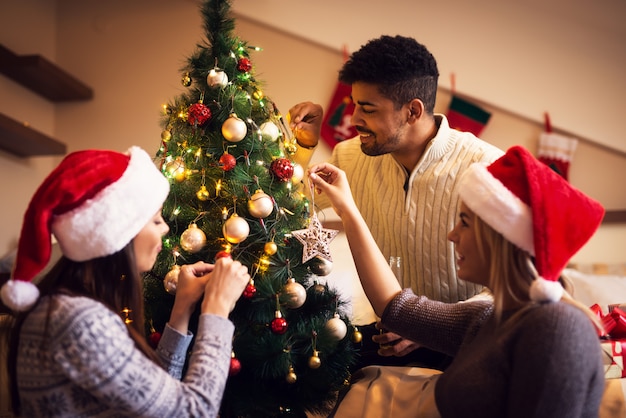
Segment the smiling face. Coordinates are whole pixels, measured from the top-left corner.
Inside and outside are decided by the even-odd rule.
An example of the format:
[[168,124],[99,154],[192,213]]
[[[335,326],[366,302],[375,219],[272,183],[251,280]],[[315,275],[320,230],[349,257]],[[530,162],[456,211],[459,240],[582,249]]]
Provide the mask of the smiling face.
[[133,249],[135,254],[138,271],[143,273],[151,270],[156,260],[158,254],[162,248],[162,237],[169,231],[169,227],[162,218],[161,209],[159,210],[140,231],[133,240]]
[[481,285],[488,286],[490,253],[483,254],[479,251],[475,227],[476,217],[474,213],[463,203],[461,202],[458,222],[448,235],[448,239],[455,244],[455,250],[457,257],[458,277],[464,280]]
[[407,122],[409,111],[407,104],[398,110],[394,108],[394,102],[381,94],[376,85],[362,82],[355,82],[352,86],[352,99],[355,105],[355,109],[352,116],[351,122],[360,135],[362,152],[369,156],[373,156],[396,152],[402,147],[406,140]]

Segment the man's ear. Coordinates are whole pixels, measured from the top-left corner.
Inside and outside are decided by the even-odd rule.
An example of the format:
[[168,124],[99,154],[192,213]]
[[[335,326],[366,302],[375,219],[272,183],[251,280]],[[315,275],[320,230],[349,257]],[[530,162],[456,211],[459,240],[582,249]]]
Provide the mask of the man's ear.
[[424,106],[422,101],[418,99],[414,99],[410,101],[408,105],[409,115],[408,119],[411,120],[419,119],[423,113],[424,111]]

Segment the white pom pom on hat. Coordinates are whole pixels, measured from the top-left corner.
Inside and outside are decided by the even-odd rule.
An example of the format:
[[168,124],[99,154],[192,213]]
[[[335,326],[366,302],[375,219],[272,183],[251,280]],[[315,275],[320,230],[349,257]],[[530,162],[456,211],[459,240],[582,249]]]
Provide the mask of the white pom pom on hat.
[[156,166],[148,154],[139,147],[131,147],[126,154],[108,150],[90,150],[78,151],[67,155],[37,189],[25,213],[11,280],[4,284],[0,292],[3,304],[15,311],[24,311],[30,309],[38,299],[39,291],[32,281],[46,266],[50,259],[52,247],[52,234],[56,238],[63,255],[71,260],[80,262],[113,254],[128,244],[160,208],[169,192],[169,182]]
[[563,293],[563,289],[558,280],[562,271],[572,256],[588,241],[598,228],[604,215],[604,209],[601,204],[572,186],[563,178],[521,146],[513,146],[500,158],[489,165],[474,163],[463,175],[459,188],[460,199],[479,217],[508,240],[534,257],[535,267],[540,277],[531,284],[530,298],[535,301],[559,301]]

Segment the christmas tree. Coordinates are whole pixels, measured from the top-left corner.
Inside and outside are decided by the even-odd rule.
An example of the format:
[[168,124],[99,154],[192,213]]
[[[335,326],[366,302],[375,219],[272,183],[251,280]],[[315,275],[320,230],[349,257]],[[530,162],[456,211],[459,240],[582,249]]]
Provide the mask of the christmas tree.
[[165,107],[162,122],[161,144],[156,156],[164,174],[170,179],[171,191],[163,207],[163,216],[171,228],[154,268],[145,278],[147,327],[155,343],[169,316],[177,283],[178,266],[200,260],[210,262],[227,255],[248,266],[252,279],[231,315],[235,328],[230,374],[222,404],[221,417],[305,416],[306,412],[324,412],[332,403],[338,390],[346,384],[355,353],[350,339],[359,338],[359,334],[346,317],[345,304],[337,292],[318,278],[331,272],[332,260],[327,247],[337,231],[324,229],[315,215],[314,204],[303,191],[303,168],[292,162],[297,145],[275,104],[263,92],[261,83],[255,79],[252,53],[259,50],[234,36],[235,21],[229,16],[230,4],[224,0],[209,0],[200,7],[207,38],[198,44],[181,75],[185,91]]

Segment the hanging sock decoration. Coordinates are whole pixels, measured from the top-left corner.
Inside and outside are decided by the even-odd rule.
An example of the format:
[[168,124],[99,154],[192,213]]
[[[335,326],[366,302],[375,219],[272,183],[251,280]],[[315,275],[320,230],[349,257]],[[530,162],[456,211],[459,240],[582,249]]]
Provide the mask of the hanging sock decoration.
[[[351,86],[338,81],[333,95],[324,115],[321,131],[321,136],[332,149],[338,143],[357,136],[357,132],[351,124],[351,117],[354,111],[354,104],[351,99]],[[344,63],[348,57],[347,48],[344,47]]]
[[566,180],[568,180],[569,167],[578,143],[577,139],[552,132],[551,125],[548,113],[545,113],[545,131],[541,133],[539,141],[538,153],[537,158],[551,168]]
[[490,118],[491,114],[475,104],[458,96],[454,95],[452,98],[447,114],[448,121],[451,128],[466,132],[470,132],[476,136],[480,135]]
[[482,108],[476,104],[466,99],[459,97],[455,92],[455,84],[454,73],[451,76],[451,86],[452,98],[446,115],[450,127],[457,130],[471,133],[477,136],[480,135],[491,117],[491,113]]

